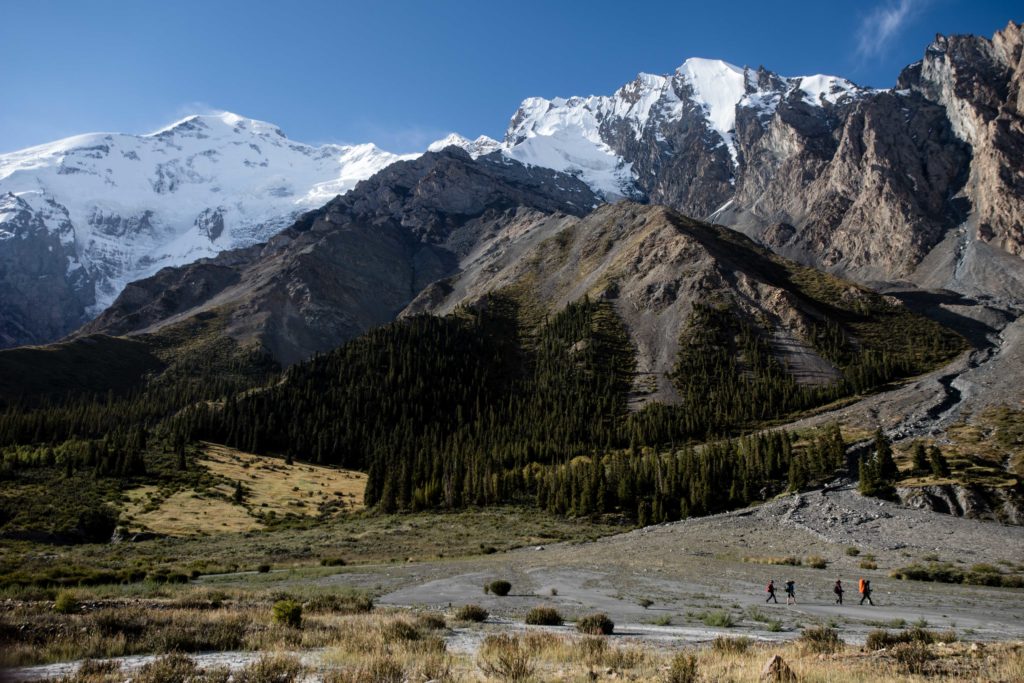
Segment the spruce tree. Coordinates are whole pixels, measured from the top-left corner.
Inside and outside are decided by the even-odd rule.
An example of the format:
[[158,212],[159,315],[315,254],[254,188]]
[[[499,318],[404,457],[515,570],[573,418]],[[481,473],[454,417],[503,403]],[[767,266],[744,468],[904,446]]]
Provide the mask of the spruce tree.
[[899,471],[894,459],[892,451],[891,444],[880,428],[876,430],[874,441],[875,449],[875,456],[877,468],[877,474],[880,481],[895,482],[899,475]]
[[937,445],[933,445],[929,452],[929,460],[932,473],[935,477],[945,478],[950,476],[951,472],[948,462]]
[[920,473],[927,472],[930,467],[925,447],[923,443],[919,441],[915,443],[913,451],[913,471],[916,473]]

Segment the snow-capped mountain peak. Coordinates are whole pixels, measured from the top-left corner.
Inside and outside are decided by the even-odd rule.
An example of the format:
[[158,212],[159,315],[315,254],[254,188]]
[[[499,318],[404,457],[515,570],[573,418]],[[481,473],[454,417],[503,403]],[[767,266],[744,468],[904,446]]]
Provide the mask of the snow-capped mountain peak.
[[748,78],[744,69],[720,60],[689,58],[675,72],[682,76],[692,89],[695,102],[704,108],[706,118],[712,129],[720,135],[728,148],[734,163],[737,155],[731,132],[735,129],[736,107],[748,92]]
[[182,264],[229,249],[262,241],[292,222],[299,213],[318,207],[396,160],[418,157],[391,154],[371,144],[312,146],[289,140],[276,125],[227,112],[189,116],[148,134],[90,133],[0,155],[0,197],[9,194],[18,199],[19,212],[5,211],[0,218],[0,232],[14,234],[3,225],[18,215],[19,225],[45,226],[51,234],[60,235],[67,269],[83,269],[90,277],[78,279],[79,285],[96,289],[83,298],[93,302],[86,316],[104,309],[129,281],[150,275],[165,266]]
[[430,144],[427,151],[433,152],[437,152],[451,146],[459,147],[469,153],[472,158],[474,158],[491,153],[501,148],[501,143],[485,135],[478,136],[475,140],[471,140],[457,133],[450,133],[449,135]]
[[733,174],[741,163],[735,139],[738,112],[745,108],[770,116],[783,99],[795,97],[814,107],[833,107],[846,97],[856,97],[867,92],[846,79],[821,75],[787,78],[714,59],[689,58],[668,76],[642,73],[609,96],[554,98],[525,98],[511,121],[502,146],[505,154],[520,161],[578,175],[592,187],[607,197],[636,194],[637,169],[627,149],[649,136],[655,145],[666,142],[669,128],[678,127],[682,121],[694,115],[707,132],[704,141],[709,148],[724,147]]

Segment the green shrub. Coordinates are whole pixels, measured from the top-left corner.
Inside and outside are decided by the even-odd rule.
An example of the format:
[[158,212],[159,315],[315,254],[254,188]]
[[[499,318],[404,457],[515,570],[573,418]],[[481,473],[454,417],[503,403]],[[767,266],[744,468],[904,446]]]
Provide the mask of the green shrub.
[[799,641],[804,648],[810,652],[827,654],[836,652],[842,648],[844,644],[835,629],[825,626],[815,626],[804,629],[801,634]]
[[507,596],[511,590],[512,587],[510,582],[503,580],[494,580],[487,587],[491,593],[500,597]]
[[857,548],[852,546],[845,549],[845,553],[847,556],[854,557],[860,555],[860,550]]
[[271,564],[260,564],[257,568],[258,573],[269,573],[271,569]]
[[699,676],[697,661],[697,657],[692,653],[680,652],[674,656],[665,679],[666,683],[697,683]]
[[594,636],[601,635],[611,635],[614,630],[614,622],[606,615],[602,613],[597,613],[580,618],[576,623],[576,628],[579,632]]
[[280,600],[275,602],[272,608],[272,619],[273,623],[279,624],[295,628],[301,627],[302,619],[302,605],[296,601],[290,600]]
[[556,609],[549,607],[536,607],[531,609],[525,618],[525,623],[529,625],[554,626],[559,626],[563,624],[564,620],[560,613]]
[[334,556],[332,557],[324,557],[320,559],[320,565],[326,567],[337,567],[346,566],[347,563],[346,560],[341,557]]
[[730,628],[734,626],[735,622],[731,614],[725,611],[718,610],[702,613],[699,617],[702,622],[707,626],[711,627]]
[[78,610],[78,603],[73,592],[66,590],[62,590],[57,593],[54,604],[54,611],[63,614],[70,614]]
[[964,573],[950,563],[933,561],[926,565],[914,564],[890,572],[890,577],[904,580],[927,581],[945,583],[964,583]]
[[474,604],[468,604],[459,608],[455,613],[455,618],[460,621],[479,622],[484,622],[490,614],[483,608]]
[[638,605],[645,609],[647,609],[653,605],[654,601],[650,599],[646,598],[641,598],[643,599],[638,600]]

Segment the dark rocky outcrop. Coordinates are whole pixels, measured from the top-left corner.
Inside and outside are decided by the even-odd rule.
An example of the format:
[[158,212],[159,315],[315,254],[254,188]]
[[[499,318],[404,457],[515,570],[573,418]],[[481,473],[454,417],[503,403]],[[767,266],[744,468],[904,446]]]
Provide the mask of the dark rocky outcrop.
[[[70,241],[71,237],[66,219],[62,224],[67,230],[51,231],[37,212],[33,212],[22,200],[12,194],[0,197],[0,214],[6,215],[0,234],[0,348],[14,345],[46,343],[86,321],[85,309],[93,303],[92,282],[85,270],[78,267]],[[52,206],[54,222],[61,221],[60,211]]]
[[1000,488],[974,486],[970,487],[958,484],[939,485],[897,488],[897,494],[903,504],[914,508],[928,510],[960,517],[998,521],[1009,524],[1020,525],[1024,524],[1024,496],[1016,487]]

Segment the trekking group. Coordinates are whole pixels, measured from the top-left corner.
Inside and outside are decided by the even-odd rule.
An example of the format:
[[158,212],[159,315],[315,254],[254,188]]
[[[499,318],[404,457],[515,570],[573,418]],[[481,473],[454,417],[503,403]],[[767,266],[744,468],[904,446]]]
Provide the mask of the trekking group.
[[[875,606],[871,597],[872,591],[870,580],[861,578],[858,583],[858,590],[862,597],[859,604],[863,605],[866,599],[870,606]],[[795,587],[795,581],[789,580],[784,583],[784,588],[787,598],[786,604],[796,604]],[[766,590],[768,595],[765,603],[772,602],[778,604],[776,593],[777,589],[772,578],[767,585]],[[833,587],[833,593],[836,595],[835,604],[842,605],[844,590],[840,579],[837,579]]]

